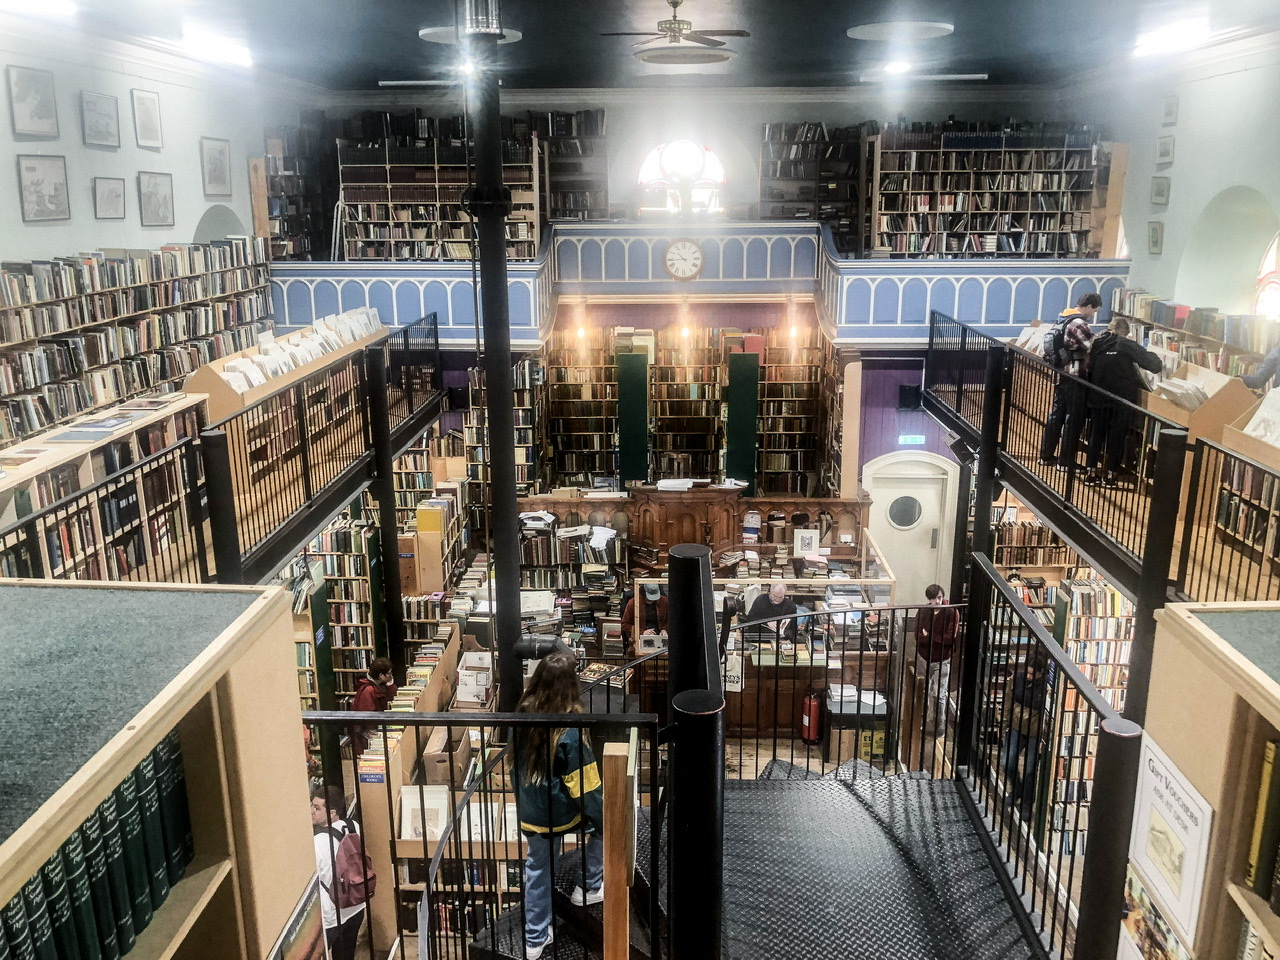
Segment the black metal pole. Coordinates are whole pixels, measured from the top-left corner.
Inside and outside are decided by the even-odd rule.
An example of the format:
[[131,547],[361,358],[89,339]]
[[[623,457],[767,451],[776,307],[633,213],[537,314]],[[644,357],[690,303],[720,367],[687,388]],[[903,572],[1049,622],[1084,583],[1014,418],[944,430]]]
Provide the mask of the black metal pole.
[[961,681],[958,689],[957,718],[955,745],[957,771],[970,766],[975,728],[975,720],[979,706],[978,684],[981,667],[984,628],[989,618],[992,586],[983,568],[972,562],[969,566],[969,587],[965,623],[964,645],[961,668]]
[[1159,434],[1143,557],[1139,575],[1135,607],[1134,637],[1131,646],[1124,716],[1138,724],[1144,724],[1156,630],[1154,612],[1167,603],[1170,572],[1188,435],[1184,430],[1162,429]]
[[399,555],[398,528],[393,475],[394,465],[389,413],[387,373],[382,348],[376,347],[365,352],[367,396],[366,409],[370,422],[374,460],[374,478],[371,485],[378,504],[380,545],[383,559],[382,589],[389,657],[394,665],[396,678],[402,678],[407,663],[404,657],[404,643],[405,637]]
[[1090,803],[1088,849],[1084,863],[1074,956],[1093,960],[1115,960],[1118,946],[1117,930],[1121,919],[1141,749],[1141,727],[1125,718],[1109,718],[1101,721],[1095,760],[1093,793]]
[[981,434],[974,504],[972,553],[990,554],[990,548],[993,501],[1003,395],[1005,352],[1001,346],[990,346],[987,351]]
[[230,463],[227,434],[221,430],[203,430],[200,435],[208,498],[210,529],[215,565],[216,581],[220,584],[241,584],[245,582],[238,534],[234,488]]
[[959,603],[965,594],[969,549],[969,506],[973,489],[973,472],[970,462],[961,462],[956,497],[956,514],[954,523],[952,573],[948,596],[951,602]]
[[713,679],[719,683],[718,656],[715,656],[715,678],[711,676],[708,651],[719,652],[715,639],[713,598],[710,571],[710,548],[704,545],[680,544],[669,549],[668,586],[668,695],[672,700],[683,691],[708,689]]
[[494,639],[498,655],[499,711],[514,711],[522,694],[522,662],[513,650],[520,637],[520,571],[518,513],[516,490],[514,411],[505,235],[505,219],[511,208],[510,192],[503,184],[500,96],[496,63],[499,32],[496,1],[468,0],[465,27],[467,50],[476,68],[467,90],[472,106],[469,128],[475,143],[475,182],[466,203],[475,221],[478,241],[486,394],[487,473],[490,490],[490,549],[495,575]]

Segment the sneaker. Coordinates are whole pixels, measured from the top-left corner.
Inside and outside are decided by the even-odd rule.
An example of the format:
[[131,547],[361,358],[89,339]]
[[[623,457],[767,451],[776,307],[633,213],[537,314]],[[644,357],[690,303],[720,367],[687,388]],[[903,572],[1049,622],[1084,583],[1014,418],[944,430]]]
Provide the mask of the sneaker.
[[1037,461],[1039,465],[1044,466],[1054,466],[1057,462],[1051,458],[1047,458],[1042,456]]
[[1101,477],[1094,473],[1090,473],[1083,478],[1081,482],[1086,485],[1090,485],[1091,486],[1101,484]]
[[604,899],[603,887],[585,892],[581,886],[575,886],[570,898],[572,903],[577,906],[588,906],[602,903]]
[[1100,485],[1105,488],[1118,488],[1120,485],[1116,477],[1111,474],[1100,480]]
[[554,928],[548,927],[547,939],[542,943],[536,946],[526,944],[526,948],[525,952],[526,960],[540,960],[545,950],[554,941]]

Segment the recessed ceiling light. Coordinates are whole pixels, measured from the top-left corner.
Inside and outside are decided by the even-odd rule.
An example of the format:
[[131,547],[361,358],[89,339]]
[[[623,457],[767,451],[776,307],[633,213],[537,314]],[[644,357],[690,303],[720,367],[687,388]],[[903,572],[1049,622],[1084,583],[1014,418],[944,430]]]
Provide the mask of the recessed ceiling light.
[[[446,44],[454,44],[458,42],[457,32],[454,26],[425,27],[418,31],[419,38],[428,42]],[[503,28],[503,32],[498,39],[499,44],[508,44],[520,41],[523,35],[520,31],[509,28]]]
[[1139,57],[1157,54],[1166,54],[1187,50],[1208,42],[1211,38],[1210,24],[1207,18],[1201,17],[1174,22],[1143,33],[1139,34],[1132,55]]
[[860,24],[850,28],[846,32],[851,39],[886,42],[919,41],[950,35],[954,32],[954,23],[946,21],[920,20],[887,20]]
[[673,44],[660,47],[643,49],[634,52],[632,56],[645,63],[664,65],[705,65],[721,63],[733,59],[738,54],[725,48],[710,48]]
[[911,70],[912,66],[909,62],[903,61],[893,61],[888,63],[883,67],[886,74],[902,74]]

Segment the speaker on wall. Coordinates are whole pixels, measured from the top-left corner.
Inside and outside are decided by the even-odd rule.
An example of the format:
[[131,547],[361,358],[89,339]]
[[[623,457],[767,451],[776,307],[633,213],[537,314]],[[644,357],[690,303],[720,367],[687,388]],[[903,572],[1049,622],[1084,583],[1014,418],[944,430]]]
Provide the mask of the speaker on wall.
[[899,386],[898,404],[896,409],[903,410],[917,410],[921,408],[922,389],[920,385],[906,384]]

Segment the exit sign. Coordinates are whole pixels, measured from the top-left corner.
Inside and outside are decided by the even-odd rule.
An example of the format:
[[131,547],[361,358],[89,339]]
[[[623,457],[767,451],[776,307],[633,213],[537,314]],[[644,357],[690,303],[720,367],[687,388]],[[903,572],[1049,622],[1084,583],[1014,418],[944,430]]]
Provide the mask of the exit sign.
[[923,435],[899,435],[898,440],[899,445],[905,446],[910,445],[924,445],[926,442],[926,437]]

